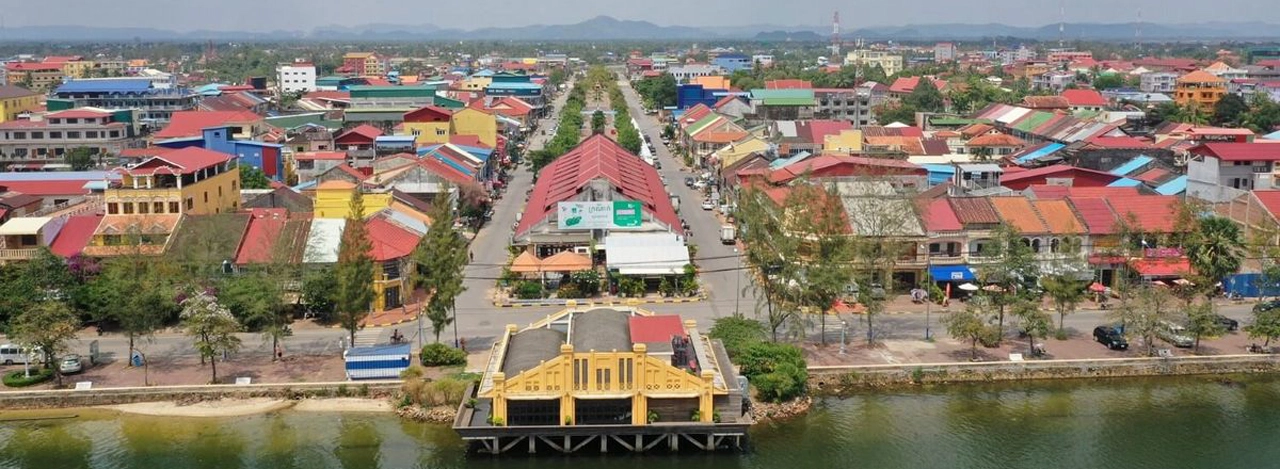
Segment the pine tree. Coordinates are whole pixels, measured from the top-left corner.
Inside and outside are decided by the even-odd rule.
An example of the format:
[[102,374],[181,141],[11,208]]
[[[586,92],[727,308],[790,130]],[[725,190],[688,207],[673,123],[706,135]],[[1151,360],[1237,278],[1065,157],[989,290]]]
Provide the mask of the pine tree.
[[426,309],[427,318],[432,322],[432,327],[437,343],[444,328],[456,321],[455,299],[466,289],[463,285],[463,271],[469,259],[468,247],[465,241],[453,228],[453,212],[451,198],[442,196],[434,201],[430,212],[431,226],[415,250],[414,257],[423,274],[419,279],[421,285],[430,295]]
[[362,194],[358,186],[354,191],[350,200],[334,272],[337,279],[337,290],[335,296],[336,307],[341,324],[349,333],[350,343],[354,346],[354,337],[361,320],[369,314],[370,306],[374,299],[372,284],[374,277],[374,263],[370,254],[371,246],[364,220],[364,208]]

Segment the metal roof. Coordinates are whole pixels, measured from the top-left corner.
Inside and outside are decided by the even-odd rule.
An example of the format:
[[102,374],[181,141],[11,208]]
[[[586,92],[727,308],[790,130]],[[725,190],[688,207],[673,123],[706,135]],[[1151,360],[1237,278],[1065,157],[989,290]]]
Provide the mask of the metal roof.
[[46,217],[21,217],[12,219],[0,226],[0,236],[17,235],[31,235],[38,234],[39,230],[52,220],[52,218]]
[[153,90],[151,79],[129,78],[120,78],[116,79],[69,80],[57,88],[56,93],[146,93]]
[[576,352],[586,352],[594,350],[599,352],[618,351],[630,351],[632,344],[630,337],[629,314],[625,312],[612,309],[598,308],[583,313],[574,315],[570,333],[570,339]]
[[1109,171],[1110,174],[1121,176],[1125,176],[1130,174],[1145,166],[1154,160],[1153,158],[1145,155],[1140,155]]
[[329,219],[319,218],[312,221],[303,258],[305,263],[335,263],[337,260],[341,237],[346,221],[345,219]]
[[1183,175],[1176,178],[1161,185],[1154,190],[1161,195],[1177,195],[1186,191],[1188,180],[1188,176]]

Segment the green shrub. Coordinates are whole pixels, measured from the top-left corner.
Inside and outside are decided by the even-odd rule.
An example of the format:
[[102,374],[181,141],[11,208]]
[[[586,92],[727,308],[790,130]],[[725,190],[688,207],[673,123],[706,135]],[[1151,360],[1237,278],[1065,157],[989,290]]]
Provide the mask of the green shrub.
[[716,319],[713,326],[708,333],[709,337],[720,340],[731,359],[739,356],[747,346],[764,341],[767,336],[767,328],[761,321],[741,317],[729,316]]
[[582,298],[584,297],[578,286],[573,283],[562,283],[557,292],[557,298],[570,299]]
[[424,346],[420,353],[421,361],[423,365],[428,367],[437,366],[453,366],[466,364],[467,355],[464,351],[439,343],[433,343]]
[[741,372],[757,389],[762,399],[775,402],[789,400],[805,393],[807,378],[807,367],[801,350],[794,345],[765,342],[757,342],[747,346],[737,359],[741,367]]
[[637,277],[623,276],[618,278],[618,288],[620,293],[627,297],[637,298],[642,297],[645,293],[645,284],[643,279]]
[[543,289],[540,283],[532,281],[522,281],[515,286],[515,296],[520,299],[539,299],[543,297]]
[[600,292],[601,278],[599,272],[592,270],[573,272],[570,277],[572,281],[585,296],[594,296]]
[[7,373],[3,377],[3,384],[8,387],[26,387],[41,383],[52,379],[54,372],[52,368],[42,368],[40,369],[32,369],[30,377],[26,377],[24,370],[17,370]]
[[668,277],[663,277],[660,282],[658,289],[660,293],[664,296],[668,297],[675,296],[677,292],[674,284]]
[[340,384],[337,388],[336,395],[339,397],[345,397],[349,396],[349,390],[346,384]]

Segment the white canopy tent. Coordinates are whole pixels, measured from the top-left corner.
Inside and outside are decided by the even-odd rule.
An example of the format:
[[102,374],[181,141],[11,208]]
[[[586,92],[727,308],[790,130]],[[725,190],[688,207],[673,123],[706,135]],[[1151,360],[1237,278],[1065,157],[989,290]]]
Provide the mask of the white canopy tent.
[[689,252],[683,237],[672,233],[619,233],[606,235],[604,245],[597,247],[606,252],[606,264],[609,270],[615,270],[622,275],[675,275],[682,274],[685,266],[690,263]]

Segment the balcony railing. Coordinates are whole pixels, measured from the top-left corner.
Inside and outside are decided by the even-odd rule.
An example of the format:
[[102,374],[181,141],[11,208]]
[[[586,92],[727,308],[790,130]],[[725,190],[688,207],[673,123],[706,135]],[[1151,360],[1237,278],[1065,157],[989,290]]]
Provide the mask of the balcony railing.
[[29,248],[25,249],[0,249],[0,260],[6,261],[27,260],[34,258],[39,250],[35,248]]

